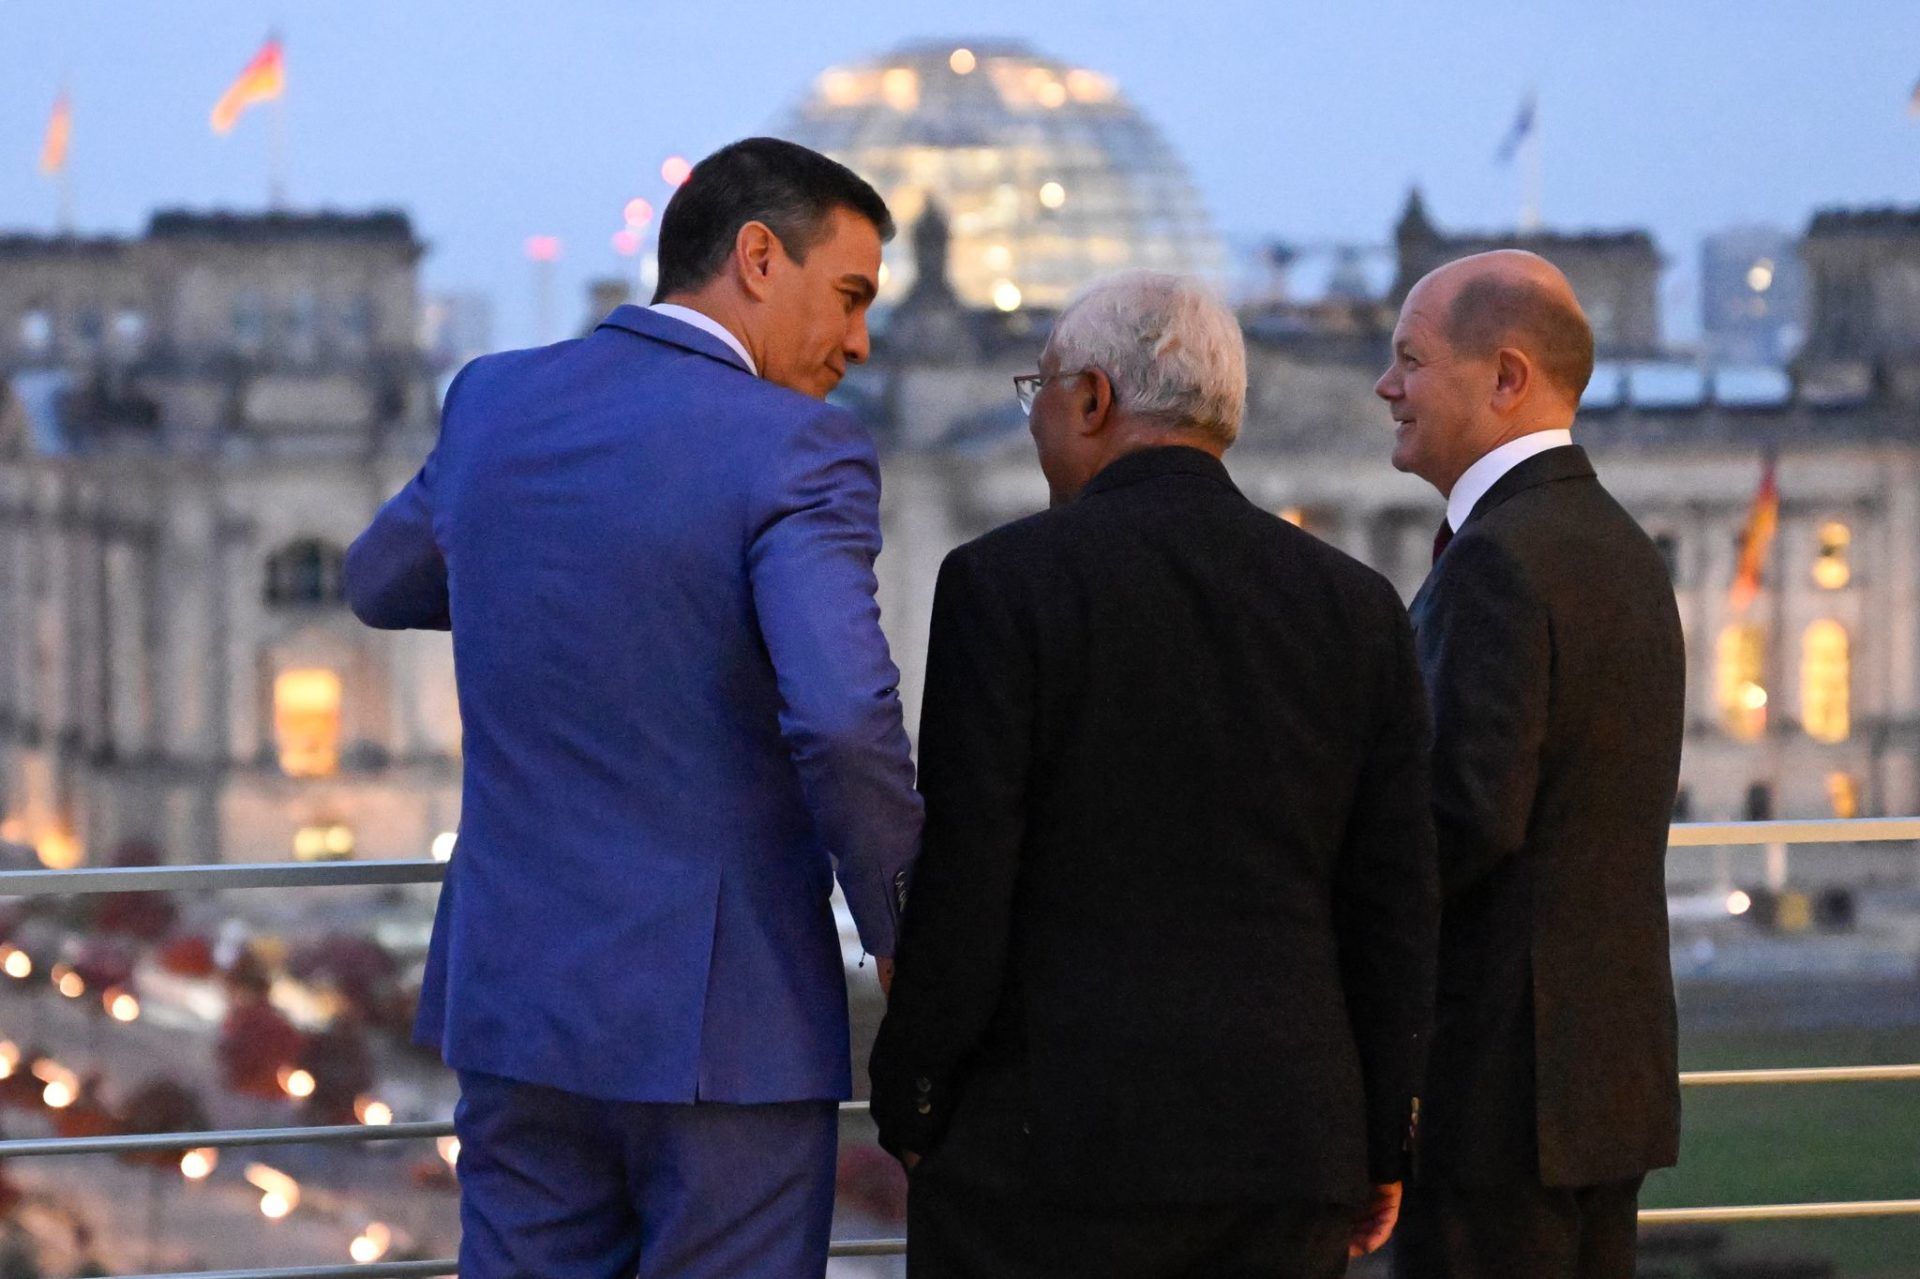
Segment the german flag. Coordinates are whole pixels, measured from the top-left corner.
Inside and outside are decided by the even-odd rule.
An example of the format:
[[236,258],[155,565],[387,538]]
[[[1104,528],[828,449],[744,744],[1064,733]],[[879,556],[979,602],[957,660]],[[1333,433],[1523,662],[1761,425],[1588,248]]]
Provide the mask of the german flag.
[[211,128],[218,134],[226,134],[232,131],[243,112],[251,106],[281,98],[284,91],[285,76],[282,46],[277,37],[269,37],[259,51],[215,105],[211,114]]
[[63,90],[56,100],[46,131],[39,163],[41,173],[50,176],[60,174],[66,167],[72,127],[71,108],[68,96]]
[[1776,475],[1776,460],[1771,452],[1764,459],[1761,481],[1755,494],[1741,539],[1737,571],[1729,596],[1730,608],[1737,613],[1743,613],[1752,605],[1761,587],[1765,562],[1778,524],[1779,498]]

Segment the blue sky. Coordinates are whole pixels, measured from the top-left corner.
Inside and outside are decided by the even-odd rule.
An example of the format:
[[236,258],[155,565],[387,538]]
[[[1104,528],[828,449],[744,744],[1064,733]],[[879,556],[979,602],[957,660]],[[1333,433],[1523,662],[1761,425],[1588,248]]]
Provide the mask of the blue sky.
[[1016,36],[1049,53],[1111,74],[1184,155],[1216,224],[1236,238],[1272,234],[1301,242],[1384,240],[1410,182],[1420,181],[1442,225],[1511,225],[1521,200],[1519,168],[1496,167],[1492,155],[1528,84],[1540,90],[1545,219],[1558,227],[1648,226],[1676,268],[1669,301],[1684,312],[1698,237],[1734,222],[1801,227],[1815,207],[1920,202],[1920,123],[1904,110],[1920,69],[1920,4],[1880,0],[1821,5],[1763,1],[1292,4],[1246,0],[966,0],[885,4],[624,0],[338,0],[260,5],[233,0],[0,0],[0,229],[50,229],[58,205],[33,167],[50,104],[64,80],[76,103],[71,182],[81,230],[133,232],[154,207],[257,208],[265,203],[269,127],[258,111],[227,139],[207,130],[207,110],[272,26],[288,46],[287,163],[291,200],[300,207],[406,207],[430,246],[428,286],[492,293],[502,342],[530,337],[533,287],[521,246],[531,233],[563,237],[562,314],[584,313],[583,280],[622,268],[608,240],[630,195],[663,196],[658,163],[767,128],[825,66],[918,38]]

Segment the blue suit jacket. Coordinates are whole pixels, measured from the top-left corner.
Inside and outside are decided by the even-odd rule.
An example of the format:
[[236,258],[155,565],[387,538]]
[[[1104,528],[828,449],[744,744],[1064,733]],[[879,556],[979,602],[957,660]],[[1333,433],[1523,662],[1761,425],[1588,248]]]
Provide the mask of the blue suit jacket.
[[867,950],[887,956],[922,821],[891,663],[875,605],[879,478],[873,444],[850,413],[752,377],[726,344],[671,317],[623,305],[585,339],[476,359],[450,386],[436,449],[349,550],[345,579],[353,611],[372,627],[451,628],[464,736],[464,810],[435,925],[415,1034],[453,1065],[612,1100],[757,1102],[847,1097],[850,1083],[844,970],[828,899],[835,866]]

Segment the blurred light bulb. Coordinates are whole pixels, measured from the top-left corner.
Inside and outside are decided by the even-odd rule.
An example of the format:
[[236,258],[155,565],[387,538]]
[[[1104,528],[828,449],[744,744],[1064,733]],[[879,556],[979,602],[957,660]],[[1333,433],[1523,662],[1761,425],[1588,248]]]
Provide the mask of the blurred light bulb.
[[956,48],[949,57],[949,64],[952,71],[959,75],[968,75],[977,67],[977,57],[967,48]]
[[1747,913],[1752,907],[1752,898],[1746,891],[1736,889],[1728,894],[1725,905],[1727,911],[1730,915],[1737,916]]
[[1010,280],[1001,280],[993,287],[992,298],[994,305],[1003,312],[1012,312],[1018,310],[1022,303],[1023,297],[1020,289]]
[[290,1097],[297,1099],[303,1099],[312,1095],[315,1090],[316,1082],[312,1073],[302,1069],[289,1071],[283,1083],[283,1088]]
[[460,1151],[460,1142],[457,1136],[443,1136],[437,1140],[436,1147],[440,1156],[450,1168],[457,1168]]
[[104,1005],[112,1018],[123,1023],[130,1023],[137,1020],[141,1013],[141,1007],[137,998],[129,993],[109,991],[103,998]]
[[270,1192],[263,1195],[260,1202],[260,1212],[270,1220],[278,1220],[287,1217],[293,1208],[287,1198],[277,1193]]
[[181,1158],[180,1167],[183,1176],[192,1181],[203,1181],[217,1168],[218,1152],[213,1148],[198,1148],[186,1152]]
[[628,227],[637,229],[648,225],[654,216],[654,208],[650,201],[637,197],[628,201],[624,207],[623,213],[624,221]]
[[1049,181],[1042,186],[1039,191],[1039,199],[1042,205],[1049,209],[1057,209],[1063,206],[1066,200],[1066,192],[1062,184],[1056,181]]
[[357,1117],[362,1124],[384,1126],[392,1123],[394,1118],[392,1108],[385,1103],[376,1099],[363,1097],[356,1100],[355,1108]]
[[33,969],[32,960],[26,952],[9,947],[3,962],[4,970],[7,975],[16,979],[24,979],[32,975]]
[[693,165],[682,156],[674,155],[667,158],[663,163],[660,170],[663,180],[672,186],[678,187],[688,181],[692,173]]

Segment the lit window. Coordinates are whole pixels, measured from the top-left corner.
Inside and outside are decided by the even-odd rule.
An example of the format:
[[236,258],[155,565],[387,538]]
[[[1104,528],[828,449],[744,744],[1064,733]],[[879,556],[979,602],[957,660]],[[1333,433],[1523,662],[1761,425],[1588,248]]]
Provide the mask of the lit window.
[[333,822],[302,826],[296,831],[293,848],[295,859],[304,861],[338,860],[352,858],[356,844],[353,830],[344,824]]
[[1719,637],[1716,667],[1717,700],[1723,729],[1742,742],[1756,740],[1764,733],[1767,720],[1768,695],[1764,685],[1765,637],[1761,627],[1750,623],[1737,623],[1724,628]]
[[1828,774],[1826,786],[1833,813],[1836,818],[1846,820],[1858,817],[1860,809],[1857,781],[1849,774],[1841,772]]
[[1818,531],[1818,552],[1813,567],[1814,582],[1823,589],[1834,590],[1847,586],[1851,576],[1849,557],[1851,534],[1848,525],[1838,522],[1828,522],[1821,525]]
[[1844,742],[1850,734],[1850,670],[1849,637],[1844,627],[1836,621],[1824,619],[1810,625],[1804,634],[1801,673],[1802,721],[1808,735],[1822,743]]
[[306,669],[285,671],[276,678],[274,688],[274,721],[281,771],[292,777],[327,777],[337,772],[340,729],[341,678],[329,670]]
[[264,594],[267,603],[276,606],[299,605],[337,605],[344,602],[343,553],[337,546],[314,539],[292,542],[274,553],[267,562]]

